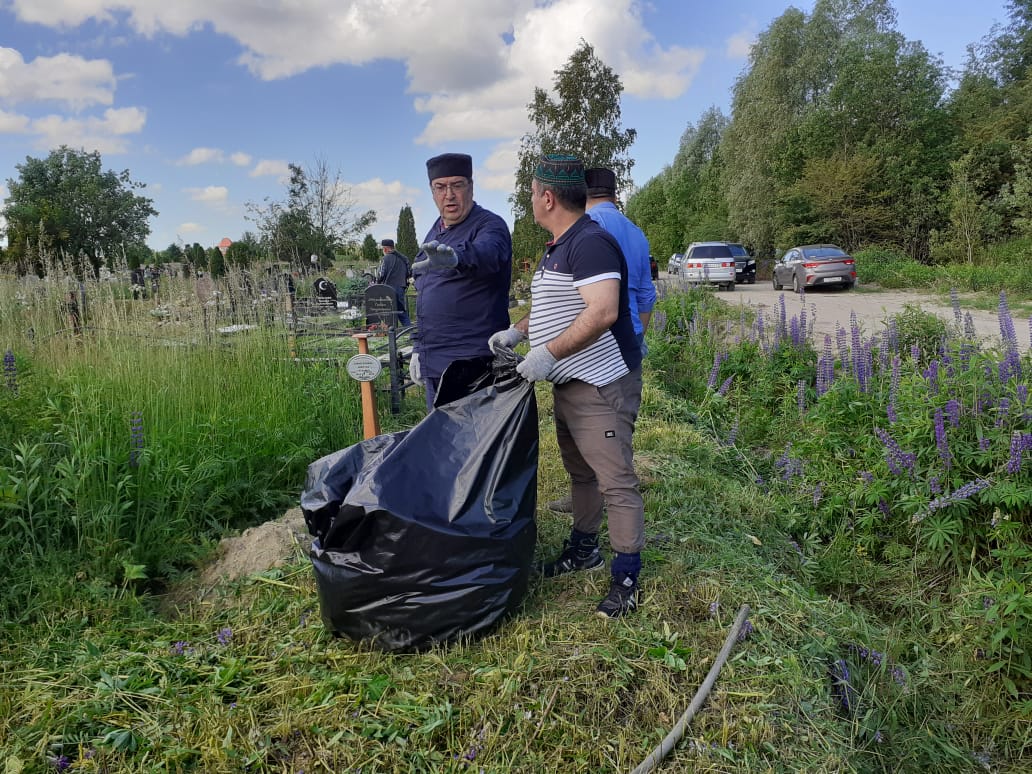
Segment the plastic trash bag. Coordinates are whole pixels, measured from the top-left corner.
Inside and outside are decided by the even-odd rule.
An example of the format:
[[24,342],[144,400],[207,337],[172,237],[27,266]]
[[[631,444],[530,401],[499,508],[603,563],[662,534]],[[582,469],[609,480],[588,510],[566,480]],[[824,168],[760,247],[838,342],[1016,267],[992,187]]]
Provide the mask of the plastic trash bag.
[[413,650],[485,632],[520,605],[527,589],[536,537],[535,519],[538,451],[538,419],[533,387],[515,372],[516,361],[481,359],[453,363],[443,375],[433,411],[411,430],[378,436],[311,463],[301,503],[308,528],[315,537],[311,553],[324,625],[333,633],[371,642],[385,650]]

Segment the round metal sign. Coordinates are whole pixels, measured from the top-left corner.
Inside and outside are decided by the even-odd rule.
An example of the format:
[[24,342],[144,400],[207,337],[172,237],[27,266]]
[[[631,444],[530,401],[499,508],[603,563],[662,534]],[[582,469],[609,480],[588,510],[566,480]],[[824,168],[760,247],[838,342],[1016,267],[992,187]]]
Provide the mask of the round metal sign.
[[375,380],[382,370],[382,364],[378,358],[369,354],[360,354],[352,356],[347,362],[346,369],[349,375],[354,379],[361,382],[369,382]]

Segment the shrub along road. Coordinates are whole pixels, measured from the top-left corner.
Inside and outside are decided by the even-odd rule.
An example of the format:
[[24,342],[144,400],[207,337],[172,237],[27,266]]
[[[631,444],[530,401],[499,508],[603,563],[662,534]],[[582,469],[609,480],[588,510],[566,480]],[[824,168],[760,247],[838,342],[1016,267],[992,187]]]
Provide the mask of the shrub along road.
[[[942,318],[948,323],[954,323],[955,315],[953,308],[935,295],[911,291],[881,290],[867,285],[863,290],[809,289],[805,294],[805,302],[808,310],[817,310],[814,325],[817,336],[814,343],[819,347],[825,333],[834,337],[838,326],[849,332],[851,312],[855,312],[865,334],[870,335],[880,330],[889,317],[903,311],[906,305],[917,306]],[[764,318],[769,321],[774,319],[779,297],[783,295],[789,317],[799,312],[800,298],[790,290],[775,291],[768,280],[751,285],[741,284],[732,293],[718,292],[718,297],[732,305],[744,304],[763,311]],[[970,312],[978,336],[996,342],[1001,338],[997,313],[963,307],[963,314]],[[1023,349],[1028,347],[1029,331],[1018,331],[1018,340]]]

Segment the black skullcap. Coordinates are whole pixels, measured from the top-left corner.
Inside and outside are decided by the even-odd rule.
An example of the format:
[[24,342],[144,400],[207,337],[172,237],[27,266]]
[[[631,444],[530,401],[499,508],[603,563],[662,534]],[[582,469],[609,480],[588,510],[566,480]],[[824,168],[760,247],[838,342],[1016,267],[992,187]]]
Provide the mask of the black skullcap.
[[563,154],[549,154],[539,157],[533,176],[541,182],[558,187],[582,187],[585,183],[583,164],[576,156]]
[[616,177],[614,171],[607,168],[593,168],[585,170],[585,180],[587,187],[588,196],[593,198],[615,196],[616,192]]
[[466,154],[452,153],[447,153],[429,159],[426,163],[430,183],[439,178],[457,176],[472,178],[472,157]]
[[394,240],[387,238],[389,239],[384,239],[380,242],[381,247],[389,247],[394,248],[395,244]]

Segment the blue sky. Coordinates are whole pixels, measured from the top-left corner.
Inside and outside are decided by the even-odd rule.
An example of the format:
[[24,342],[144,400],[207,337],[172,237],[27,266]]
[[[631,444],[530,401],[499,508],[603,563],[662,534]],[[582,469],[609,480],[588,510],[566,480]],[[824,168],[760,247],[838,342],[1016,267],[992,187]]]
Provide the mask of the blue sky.
[[[310,165],[321,158],[347,182],[356,213],[374,208],[380,217],[371,230],[376,239],[393,235],[401,206],[412,205],[420,237],[436,217],[425,174],[425,159],[446,150],[473,154],[476,200],[511,221],[508,203],[519,138],[528,128],[526,108],[535,86],[546,87],[583,37],[624,83],[623,125],[638,130],[633,178],[640,186],[671,161],[683,130],[713,104],[729,113],[731,87],[745,66],[750,42],[791,4],[808,12],[814,3],[751,0],[423,0],[0,0],[0,200],[26,156],[41,158],[61,144],[101,151],[106,169],[128,170],[159,209],[148,243],[159,250],[174,242],[211,245],[255,227],[246,220],[246,203],[283,198],[287,162]],[[897,0],[898,29],[955,68],[964,65],[967,47],[1007,20],[1006,0]]]

